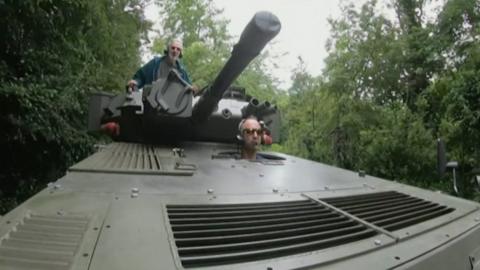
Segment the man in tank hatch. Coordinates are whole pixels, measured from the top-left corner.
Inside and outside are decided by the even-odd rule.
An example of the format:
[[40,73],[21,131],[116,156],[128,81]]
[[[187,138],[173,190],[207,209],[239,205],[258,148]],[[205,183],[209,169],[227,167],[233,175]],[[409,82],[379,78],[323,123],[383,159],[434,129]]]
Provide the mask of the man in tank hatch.
[[249,116],[241,121],[239,124],[239,138],[242,143],[241,154],[241,159],[254,160],[263,159],[263,157],[257,153],[259,147],[262,143],[262,138],[264,135],[264,129],[261,124],[255,116]]

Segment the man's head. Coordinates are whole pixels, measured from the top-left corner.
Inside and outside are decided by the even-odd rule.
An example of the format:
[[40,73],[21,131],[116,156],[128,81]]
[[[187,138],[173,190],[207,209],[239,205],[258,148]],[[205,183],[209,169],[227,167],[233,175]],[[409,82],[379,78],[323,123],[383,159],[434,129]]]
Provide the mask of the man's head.
[[175,61],[179,59],[182,55],[183,47],[182,41],[178,39],[174,39],[170,41],[167,47],[168,59],[170,63],[175,63]]
[[257,118],[252,115],[241,122],[239,128],[240,134],[244,142],[244,150],[249,151],[256,151],[258,146],[261,144],[261,138],[263,133],[262,128]]

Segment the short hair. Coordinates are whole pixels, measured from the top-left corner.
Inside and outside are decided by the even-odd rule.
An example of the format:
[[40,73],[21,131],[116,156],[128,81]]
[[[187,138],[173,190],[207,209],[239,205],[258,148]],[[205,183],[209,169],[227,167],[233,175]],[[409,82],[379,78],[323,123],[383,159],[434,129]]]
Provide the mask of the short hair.
[[175,42],[179,43],[182,50],[183,50],[183,43],[181,39],[177,38],[172,38],[174,39],[171,39],[167,46],[169,47]]
[[166,48],[164,50],[164,55],[167,55],[170,49],[172,43],[176,42],[180,43],[181,49],[179,57],[182,58],[183,56],[183,41],[182,43],[181,39],[177,38],[173,38],[166,44]]
[[244,123],[248,120],[256,120],[260,125],[260,122],[257,117],[253,115],[249,115],[249,116],[241,120],[238,127],[239,133],[242,134],[244,129],[243,127]]

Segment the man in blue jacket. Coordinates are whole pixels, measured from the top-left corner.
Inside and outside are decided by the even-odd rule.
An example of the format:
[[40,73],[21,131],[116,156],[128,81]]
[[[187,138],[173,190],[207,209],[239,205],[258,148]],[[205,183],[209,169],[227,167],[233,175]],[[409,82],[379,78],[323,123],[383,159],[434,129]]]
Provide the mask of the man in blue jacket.
[[165,51],[165,55],[161,57],[156,56],[151,60],[139,69],[134,75],[132,79],[128,83],[128,87],[132,89],[136,88],[139,89],[143,88],[145,84],[150,84],[158,79],[167,77],[171,69],[175,69],[180,75],[183,80],[189,84],[195,94],[198,90],[197,86],[191,86],[191,81],[185,68],[179,60],[182,56],[183,46],[182,42],[178,39],[173,39],[168,45]]

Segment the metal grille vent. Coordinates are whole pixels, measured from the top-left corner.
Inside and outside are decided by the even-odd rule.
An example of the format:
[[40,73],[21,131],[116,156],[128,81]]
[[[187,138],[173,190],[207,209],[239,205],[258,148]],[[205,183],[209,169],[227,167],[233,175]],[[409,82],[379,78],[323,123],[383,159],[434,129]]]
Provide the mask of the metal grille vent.
[[388,231],[394,231],[432,219],[454,211],[455,209],[394,191],[384,192],[334,198],[320,199],[350,214],[365,220]]
[[2,269],[37,269],[60,270],[69,269],[71,265],[88,225],[88,219],[84,217],[58,216],[32,215],[28,217],[3,239],[0,244],[0,264]]
[[377,234],[374,230],[311,201],[285,202],[253,204],[195,205],[168,205],[167,210],[170,223],[181,262],[184,268],[239,263],[290,255],[332,247],[366,238]]
[[163,174],[186,175],[192,175],[196,168],[194,165],[183,163],[181,159],[174,156],[172,150],[164,148],[132,143],[111,143],[106,148],[74,166],[70,168],[70,171],[83,171],[106,172],[125,173],[148,174]]

